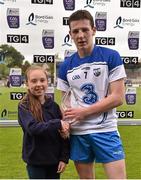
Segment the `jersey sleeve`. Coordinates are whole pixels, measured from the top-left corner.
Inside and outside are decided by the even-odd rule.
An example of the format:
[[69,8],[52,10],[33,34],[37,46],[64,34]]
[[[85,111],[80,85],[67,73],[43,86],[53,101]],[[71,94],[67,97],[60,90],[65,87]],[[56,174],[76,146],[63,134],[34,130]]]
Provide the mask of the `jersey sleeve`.
[[113,51],[113,52],[110,59],[108,63],[109,73],[109,82],[112,82],[126,77],[126,74],[122,59],[121,58],[118,52],[117,51]]
[[67,80],[67,60],[65,60],[61,65],[59,69],[59,73],[57,79],[57,89],[63,91],[67,91],[69,87],[69,84]]

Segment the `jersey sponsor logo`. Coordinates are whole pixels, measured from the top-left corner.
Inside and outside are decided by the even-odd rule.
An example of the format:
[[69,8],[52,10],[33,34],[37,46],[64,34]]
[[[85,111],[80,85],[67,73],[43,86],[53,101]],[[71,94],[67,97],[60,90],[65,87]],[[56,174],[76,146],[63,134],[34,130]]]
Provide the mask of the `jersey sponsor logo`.
[[83,97],[82,98],[82,99],[85,104],[89,104],[89,105],[93,104],[98,101],[98,96],[96,92],[95,93],[95,88],[93,84],[89,83],[85,84],[83,84],[80,89],[82,91],[85,93]]
[[97,69],[93,69],[93,73],[96,77],[100,76],[101,72],[100,68],[95,68]]

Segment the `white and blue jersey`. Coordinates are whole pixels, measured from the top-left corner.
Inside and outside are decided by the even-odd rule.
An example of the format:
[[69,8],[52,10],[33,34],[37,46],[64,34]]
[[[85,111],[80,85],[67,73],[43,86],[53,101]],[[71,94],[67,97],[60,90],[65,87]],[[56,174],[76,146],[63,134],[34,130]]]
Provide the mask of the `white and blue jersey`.
[[[80,58],[77,52],[71,56],[66,58],[59,70],[59,74],[57,88],[62,91],[67,91],[71,87],[73,93],[71,93],[71,107],[87,107],[101,100],[108,95],[108,87],[110,83],[119,79],[126,77],[124,66],[119,54],[117,51],[108,48],[97,46],[95,46],[91,55],[84,58]],[[81,121],[72,125],[72,129],[71,133],[75,135],[87,134],[94,133],[114,131],[117,130],[117,119],[116,110],[115,108],[111,110],[97,115],[92,115]]]

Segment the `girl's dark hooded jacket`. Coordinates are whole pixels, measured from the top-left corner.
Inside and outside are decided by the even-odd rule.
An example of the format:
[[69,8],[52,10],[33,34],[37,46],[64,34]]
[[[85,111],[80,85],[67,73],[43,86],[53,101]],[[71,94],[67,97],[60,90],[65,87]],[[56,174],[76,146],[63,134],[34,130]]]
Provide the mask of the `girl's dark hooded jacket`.
[[61,123],[60,121],[62,118],[61,112],[59,106],[53,101],[52,101],[50,97],[42,106],[43,116],[44,122],[39,122],[33,118],[32,114],[31,113],[28,109],[28,105],[27,103],[26,108],[21,104],[19,104],[18,109],[18,121],[21,126],[23,130],[23,142],[22,157],[24,161],[28,164],[35,165],[54,165],[59,163],[59,161],[64,161],[62,162],[68,163],[69,157],[69,141],[68,139],[64,140],[60,135],[58,131],[61,127]]

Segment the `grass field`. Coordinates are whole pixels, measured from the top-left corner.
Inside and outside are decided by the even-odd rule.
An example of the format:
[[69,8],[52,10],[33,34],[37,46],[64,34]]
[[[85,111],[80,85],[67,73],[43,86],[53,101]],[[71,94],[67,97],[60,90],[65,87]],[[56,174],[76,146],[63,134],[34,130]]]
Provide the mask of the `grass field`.
[[[25,165],[21,158],[21,153],[22,133],[21,128],[17,127],[15,128],[0,128],[0,179],[12,179],[27,178],[26,170]],[[123,141],[126,157],[127,173],[128,179],[141,179],[141,130],[141,126],[119,126],[119,130]],[[66,170],[61,177],[63,178],[61,179],[77,179],[78,177],[73,164],[71,160],[68,165]],[[103,171],[101,164],[96,164],[96,178],[98,179],[102,179],[106,178]]]

